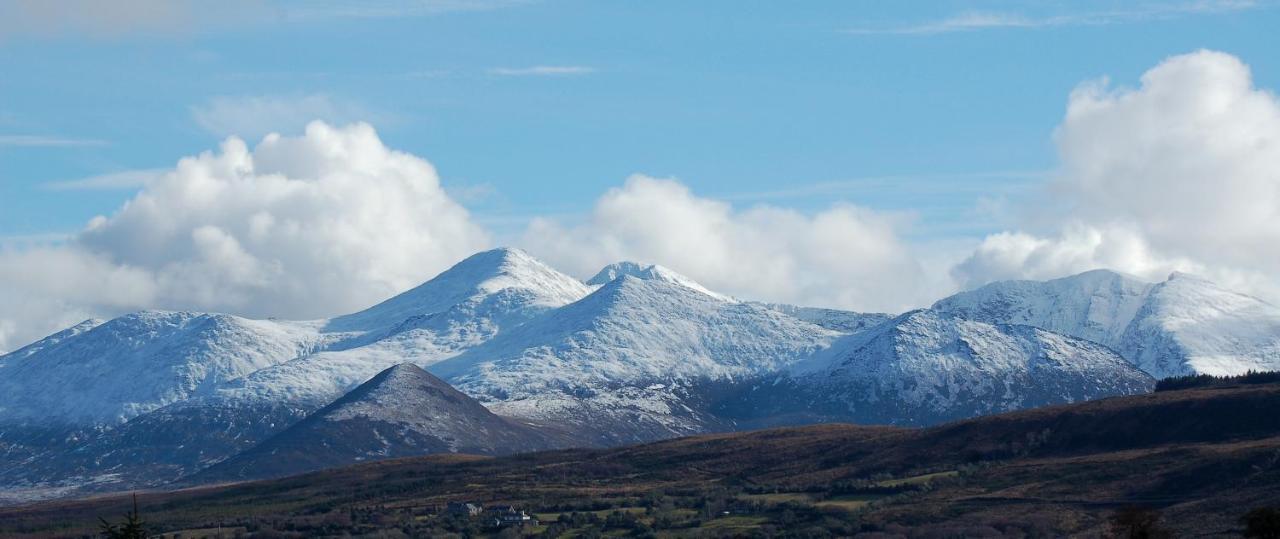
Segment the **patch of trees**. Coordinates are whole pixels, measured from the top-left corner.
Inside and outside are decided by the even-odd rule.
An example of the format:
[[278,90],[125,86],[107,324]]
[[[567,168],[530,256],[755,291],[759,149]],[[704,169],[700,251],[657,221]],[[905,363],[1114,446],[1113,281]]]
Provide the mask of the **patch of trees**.
[[149,535],[145,524],[141,518],[138,508],[137,497],[135,493],[132,498],[133,506],[131,511],[127,512],[122,523],[114,524],[100,517],[101,531],[103,536],[109,539],[146,539]]
[[1210,387],[1275,383],[1280,383],[1280,371],[1255,371],[1251,370],[1244,374],[1233,376],[1215,376],[1206,374],[1171,377],[1157,381],[1155,388],[1156,392]]

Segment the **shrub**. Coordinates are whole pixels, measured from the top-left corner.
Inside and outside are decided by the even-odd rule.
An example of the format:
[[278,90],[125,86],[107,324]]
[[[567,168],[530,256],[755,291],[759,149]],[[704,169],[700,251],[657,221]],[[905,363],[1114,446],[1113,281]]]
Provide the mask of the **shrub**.
[[1244,537],[1268,539],[1280,539],[1280,508],[1274,507],[1254,508],[1241,518],[1241,523],[1245,526]]

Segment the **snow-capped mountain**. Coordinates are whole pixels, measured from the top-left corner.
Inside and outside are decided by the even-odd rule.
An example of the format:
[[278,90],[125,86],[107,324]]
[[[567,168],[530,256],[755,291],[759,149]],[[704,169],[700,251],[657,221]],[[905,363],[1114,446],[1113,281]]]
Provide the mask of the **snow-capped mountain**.
[[722,426],[702,410],[710,387],[778,370],[825,347],[840,334],[758,305],[731,301],[667,270],[656,275],[623,273],[583,299],[546,314],[447,361],[431,366],[431,370],[502,415],[570,425],[577,429],[599,433],[601,443],[647,440]]
[[1145,372],[1157,378],[1196,373],[1220,375],[1240,374],[1249,370],[1280,370],[1280,308],[1256,298],[1226,290],[1209,281],[1177,272],[1161,283],[1146,283],[1132,277],[1103,269],[1049,281],[1008,281],[994,283],[940,300],[932,308],[967,318],[989,322],[1031,325],[1108,345]]
[[809,421],[819,419],[858,422],[920,425],[1030,407],[1149,392],[1155,381],[1103,345],[1029,326],[995,325],[961,318],[933,310],[911,311],[865,332],[843,338],[828,349],[788,368],[771,384],[763,384],[739,398],[738,407],[746,400],[752,413],[772,420]]
[[367,330],[362,336],[338,346],[258,371],[221,387],[215,400],[286,401],[314,409],[324,405],[385,369],[405,361],[426,367],[474,347],[557,308],[583,298],[592,291],[587,285],[555,270],[522,251],[513,249],[496,249],[471,256],[426,283],[366,311],[334,319],[325,324],[325,331]]
[[[555,270],[519,249],[499,248],[472,255],[434,278],[419,286],[363,311],[329,320],[325,327],[326,331],[367,331],[380,330],[405,331],[413,328],[428,318],[455,311],[452,321],[480,318],[494,324],[527,318],[531,314],[566,304],[585,296],[591,290],[581,282]],[[466,316],[456,316],[458,310],[466,311]],[[484,309],[486,303],[498,303]],[[497,296],[501,301],[492,301]]]
[[[173,312],[138,312],[103,323],[88,321],[3,357],[0,381],[0,423],[24,419],[63,420],[79,425],[112,425],[170,404],[194,398],[224,398],[228,392],[247,397],[254,390],[293,396],[309,392],[322,393],[315,399],[320,406],[391,365],[407,360],[425,365],[490,339],[505,327],[517,325],[545,311],[579,299],[591,291],[585,284],[557,272],[519,250],[501,249],[476,254],[420,286],[362,312],[329,320],[299,322],[252,320],[228,315]],[[335,367],[331,372],[309,366],[328,362],[356,364],[349,369]]]
[[5,356],[0,368],[0,418],[6,423],[25,422],[58,423],[70,426],[115,425],[143,413],[202,394],[210,394],[218,385],[310,352],[323,341],[313,324],[250,320],[228,315],[150,311],[131,314],[103,323],[88,321]]
[[473,399],[411,363],[404,363],[385,370],[339,399],[270,439],[202,473],[201,480],[224,480],[288,475],[364,461],[447,452],[496,455],[547,449],[563,443],[552,436],[528,425],[497,416]]
[[[303,322],[257,321],[227,316],[184,313],[136,313],[75,334],[67,330],[24,349],[0,360],[0,384],[18,389],[0,394],[0,457],[0,483],[43,483],[71,476],[81,481],[102,481],[104,477],[138,478],[143,486],[165,482],[225,459],[272,436],[389,367],[407,361],[425,365],[456,354],[518,324],[591,292],[587,285],[550,268],[520,250],[498,249],[475,254],[422,285],[363,312],[330,320]],[[80,424],[55,428],[29,422],[64,416],[78,418]],[[54,414],[42,415],[33,403],[54,402]]]

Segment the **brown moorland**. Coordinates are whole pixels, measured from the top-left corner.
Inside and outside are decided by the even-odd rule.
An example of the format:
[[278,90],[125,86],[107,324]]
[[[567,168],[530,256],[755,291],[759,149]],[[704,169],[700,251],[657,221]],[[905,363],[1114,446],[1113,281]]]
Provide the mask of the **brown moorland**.
[[[496,458],[448,455],[380,461],[282,479],[139,493],[140,510],[152,532],[221,528],[259,537],[370,535],[387,537],[462,534],[544,535],[739,536],[787,534],[882,537],[1103,535],[1117,510],[1136,505],[1160,512],[1160,525],[1186,536],[1238,535],[1241,515],[1255,507],[1280,506],[1280,384],[1270,383],[1167,391],[995,415],[922,429],[833,424],[698,436],[622,448],[549,451]],[[119,517],[131,506],[128,494],[0,508],[0,535],[17,537],[76,536],[95,533],[99,517]],[[440,511],[447,502],[465,500],[487,505],[510,504],[532,512],[544,522],[516,530],[487,529],[483,519],[458,519]]]

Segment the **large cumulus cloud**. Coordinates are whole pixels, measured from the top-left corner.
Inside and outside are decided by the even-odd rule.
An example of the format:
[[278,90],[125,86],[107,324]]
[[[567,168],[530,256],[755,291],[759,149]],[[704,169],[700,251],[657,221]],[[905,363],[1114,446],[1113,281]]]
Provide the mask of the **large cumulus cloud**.
[[622,187],[611,189],[597,201],[587,222],[573,227],[542,219],[533,221],[523,242],[532,253],[578,275],[588,275],[607,263],[623,260],[658,263],[671,267],[713,289],[751,299],[873,310],[897,310],[928,301],[929,288],[923,269],[898,235],[903,218],[841,203],[812,215],[767,205],[738,210],[725,202],[697,196],[676,180],[636,176],[629,178]]
[[1057,219],[1058,228],[1004,233],[987,238],[973,255],[956,267],[953,273],[961,284],[970,286],[1001,278],[1058,276],[1095,267],[1109,267],[1155,279],[1175,269],[1196,271],[1274,298],[1275,283],[1280,276],[1280,239],[1280,102],[1272,93],[1255,87],[1248,67],[1236,57],[1221,52],[1202,51],[1170,58],[1143,74],[1139,88],[1111,88],[1105,80],[1084,84],[1070,95],[1066,114],[1054,137],[1062,160],[1060,175],[1051,188],[1066,209]]
[[0,349],[11,349],[87,315],[109,315],[135,308],[197,309],[293,318],[319,317],[359,309],[433,276],[454,262],[491,244],[487,233],[472,222],[466,210],[446,195],[432,166],[420,158],[386,148],[370,125],[356,124],[339,128],[315,121],[298,138],[269,135],[252,149],[238,138],[228,138],[218,151],[187,158],[153,181],[113,215],[94,218],[84,230],[64,245],[0,253]]

